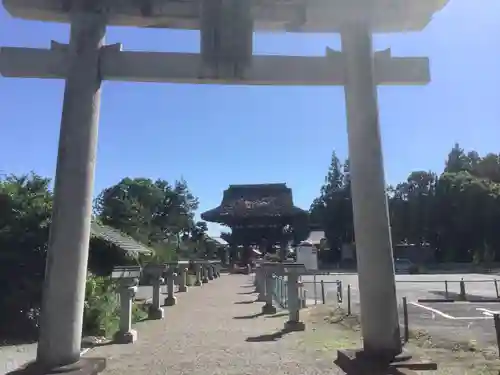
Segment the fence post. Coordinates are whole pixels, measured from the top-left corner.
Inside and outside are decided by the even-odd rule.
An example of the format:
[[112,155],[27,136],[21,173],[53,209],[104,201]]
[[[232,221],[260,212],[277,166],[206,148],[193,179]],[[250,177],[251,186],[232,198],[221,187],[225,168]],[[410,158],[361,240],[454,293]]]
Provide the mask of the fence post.
[[313,290],[314,288],[314,295],[315,305],[317,305],[317,279],[315,274],[313,277],[314,286]]
[[496,279],[494,281],[495,288],[497,299],[500,298],[499,293],[498,287],[498,283]]
[[279,282],[280,284],[280,304],[282,308],[285,308],[285,292],[284,285],[283,276],[280,276]]
[[409,323],[408,314],[407,301],[407,297],[403,297],[403,307],[404,331],[404,341],[406,344],[409,340]]
[[338,280],[337,281],[337,297],[338,303],[342,303],[343,298],[342,281]]
[[448,281],[446,280],[444,281],[445,285],[445,297],[447,300],[449,296],[448,287]]
[[466,300],[466,296],[465,283],[463,279],[464,278],[462,278],[459,285],[460,285],[460,291],[459,298],[461,301],[465,301]]
[[325,304],[326,302],[325,293],[324,282],[325,281],[321,280],[321,287],[322,303]]
[[347,305],[348,303],[347,310],[348,308],[347,313],[350,317],[351,313],[351,286],[352,285],[348,284],[347,289]]
[[499,347],[499,356],[500,354],[500,315],[498,314],[494,314],[493,316],[495,332],[496,333],[497,347]]

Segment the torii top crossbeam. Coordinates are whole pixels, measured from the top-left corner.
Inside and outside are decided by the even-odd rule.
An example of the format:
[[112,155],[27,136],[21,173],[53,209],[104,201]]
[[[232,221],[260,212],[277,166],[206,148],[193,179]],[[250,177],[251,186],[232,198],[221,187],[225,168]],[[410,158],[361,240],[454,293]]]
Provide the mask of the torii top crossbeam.
[[[343,23],[362,18],[370,23],[372,32],[389,32],[418,31],[424,28],[431,19],[433,14],[445,6],[449,0],[247,0],[253,2],[252,7],[255,30],[279,30],[303,32],[337,32]],[[200,0],[99,0],[109,15],[108,24],[113,25],[183,29],[200,29]],[[4,6],[11,15],[18,18],[59,22],[69,22],[68,11],[72,0],[3,0]]]

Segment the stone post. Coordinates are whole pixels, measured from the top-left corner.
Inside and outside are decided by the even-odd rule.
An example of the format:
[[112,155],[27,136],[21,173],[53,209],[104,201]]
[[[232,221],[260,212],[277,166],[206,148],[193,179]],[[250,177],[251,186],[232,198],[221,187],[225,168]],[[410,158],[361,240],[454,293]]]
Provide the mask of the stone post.
[[276,308],[273,304],[273,287],[274,282],[272,270],[269,266],[264,268],[265,276],[265,304],[262,308],[262,313],[271,315],[277,312]]
[[179,287],[178,291],[181,292],[186,292],[188,291],[187,282],[187,272],[188,270],[185,265],[180,265],[179,268],[179,280],[178,278]]
[[217,271],[217,265],[215,264],[211,264],[212,271],[214,279],[215,279],[219,277],[219,275]]
[[123,344],[134,343],[137,339],[137,332],[132,329],[132,315],[133,299],[137,291],[137,280],[131,279],[123,279],[119,288],[120,302],[120,312],[119,331],[115,333],[114,340],[116,343]]
[[164,279],[160,276],[154,276],[153,279],[153,287],[152,304],[149,308],[148,314],[148,318],[152,320],[159,320],[164,318],[164,311],[161,305],[160,299],[161,293],[161,286],[164,282]]
[[208,283],[209,280],[208,275],[207,266],[206,264],[202,264],[201,266],[202,278],[202,283]]
[[99,69],[100,50],[103,45],[106,27],[105,15],[92,10],[85,11],[81,10],[84,6],[81,1],[72,1],[70,41],[65,61],[67,68],[54,190],[54,200],[43,290],[42,312],[36,362],[40,365],[49,368],[74,364],[80,360],[82,329],[91,217],[100,102],[101,80]]
[[212,264],[208,263],[206,266],[207,272],[207,276],[209,280],[214,280],[214,276]]
[[361,20],[356,24],[347,25],[341,29],[342,50],[345,58],[345,71],[346,79],[345,92],[347,111],[348,144],[350,164],[350,173],[358,271],[361,312],[361,323],[364,351],[379,358],[392,358],[402,352],[402,346],[400,337],[391,235],[390,230],[380,131],[378,116],[377,91],[374,75],[374,60],[371,29]]
[[261,264],[256,270],[257,284],[257,290],[259,294],[258,293],[257,301],[264,302],[266,301],[265,295],[265,291],[266,277],[264,268]]
[[195,286],[201,286],[202,284],[202,267],[199,263],[195,263],[195,271],[196,275]]
[[174,268],[173,266],[169,266],[167,272],[167,297],[166,297],[164,302],[165,306],[174,306],[176,303],[176,298],[174,294],[174,292],[176,273],[174,272]]
[[299,282],[298,284],[299,275],[295,273],[287,273],[287,292],[288,300],[289,320],[285,324],[285,330],[292,331],[301,331],[305,330],[305,324],[300,321],[300,310],[299,287]]

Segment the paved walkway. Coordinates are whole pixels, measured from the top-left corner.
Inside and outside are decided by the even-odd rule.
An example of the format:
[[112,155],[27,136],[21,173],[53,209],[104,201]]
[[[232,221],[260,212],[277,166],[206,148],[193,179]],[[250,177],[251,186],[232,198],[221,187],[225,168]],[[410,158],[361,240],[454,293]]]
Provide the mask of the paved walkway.
[[89,351],[86,356],[108,358],[107,367],[102,375],[174,375],[178,374],[193,375],[312,375],[335,374],[339,373],[333,362],[335,355],[317,357],[301,343],[301,336],[305,333],[290,333],[281,337],[271,335],[280,331],[286,318],[285,314],[269,317],[259,315],[262,303],[252,303],[256,297],[250,284],[250,277],[245,275],[222,275],[222,277],[200,287],[191,287],[188,293],[178,294],[178,302],[176,306],[166,308],[166,318],[161,321],[148,321],[137,324],[135,328],[138,332],[139,339],[135,344],[102,346]]

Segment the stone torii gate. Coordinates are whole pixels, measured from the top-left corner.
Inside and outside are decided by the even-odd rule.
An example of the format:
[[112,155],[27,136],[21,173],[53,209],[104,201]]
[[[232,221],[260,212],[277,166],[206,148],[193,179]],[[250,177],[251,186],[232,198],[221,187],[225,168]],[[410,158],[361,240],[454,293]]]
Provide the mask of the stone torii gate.
[[[84,296],[100,102],[101,80],[149,82],[266,85],[341,85],[345,87],[354,217],[357,248],[364,351],[378,357],[393,358],[401,352],[392,252],[379,129],[376,86],[392,84],[427,84],[430,80],[428,58],[391,58],[390,50],[373,53],[371,33],[384,32],[417,31],[424,28],[433,14],[444,6],[448,0],[250,0],[246,1],[228,0],[3,0],[4,7],[14,18],[71,23],[70,45],[53,42],[50,49],[4,47],[0,49],[0,73],[5,77],[66,79],[55,184],[55,198],[44,289],[41,328],[37,357],[37,362],[50,368],[79,362]],[[192,29],[201,29],[201,54],[122,51],[121,44],[104,45],[106,25]],[[325,57],[260,56],[251,54],[253,30],[273,30],[307,32],[340,32],[343,51],[328,50]]]

